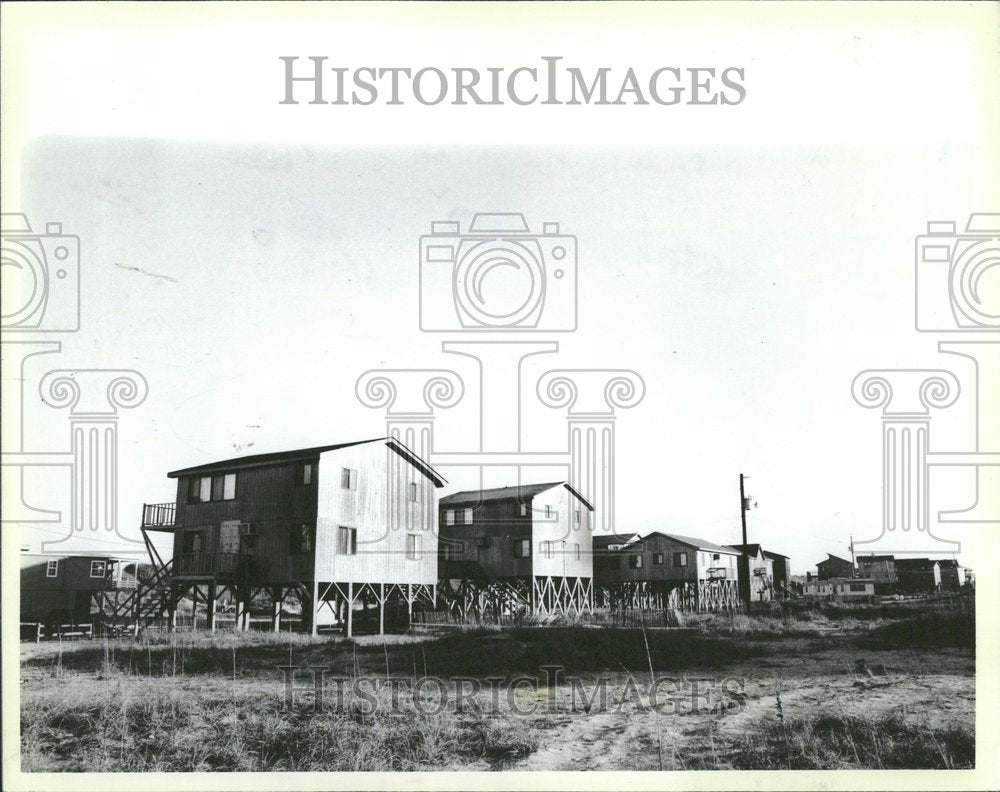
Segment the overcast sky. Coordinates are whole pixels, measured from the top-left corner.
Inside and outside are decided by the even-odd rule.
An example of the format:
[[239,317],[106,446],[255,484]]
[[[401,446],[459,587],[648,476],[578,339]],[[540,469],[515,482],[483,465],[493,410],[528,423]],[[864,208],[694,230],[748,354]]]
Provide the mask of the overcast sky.
[[[876,538],[881,522],[880,420],[851,400],[850,381],[863,368],[961,365],[936,353],[934,338],[913,331],[913,239],[930,219],[964,219],[988,184],[968,181],[976,166],[960,148],[853,147],[383,148],[229,147],[157,141],[46,139],[30,148],[24,175],[24,206],[36,228],[52,220],[82,238],[82,331],[64,338],[63,353],[37,358],[28,380],[53,367],[137,368],[149,380],[149,398],[139,409],[120,413],[120,516],[125,532],[137,535],[141,504],[175,497],[168,470],[239,455],[367,438],[383,433],[383,414],[358,404],[353,388],[360,372],[377,367],[443,367],[469,374],[468,360],[440,353],[441,339],[418,330],[418,241],[436,219],[467,222],[479,211],[522,211],[534,231],[551,220],[578,238],[579,325],[538,368],[630,368],[642,374],[647,394],[640,406],[617,413],[617,525],[621,531],[674,531],[721,543],[740,541],[738,474],[743,471],[759,508],[749,514],[750,539],[791,557],[794,573],[811,568],[828,554],[849,555],[848,541]],[[30,401],[24,417],[29,445],[60,451],[68,441],[65,416]],[[475,429],[469,401],[437,418],[438,450],[465,450]],[[961,451],[965,401],[932,423],[932,448]],[[566,432],[561,412],[537,405],[538,450],[564,447]],[[26,498],[47,507],[60,490],[41,475],[27,481]],[[57,525],[25,533],[27,544],[63,535]],[[475,483],[460,471],[443,469],[453,491]],[[115,551],[102,537],[72,546]],[[961,541],[963,533],[950,526],[940,534]],[[962,508],[969,503],[936,503],[931,508]]]

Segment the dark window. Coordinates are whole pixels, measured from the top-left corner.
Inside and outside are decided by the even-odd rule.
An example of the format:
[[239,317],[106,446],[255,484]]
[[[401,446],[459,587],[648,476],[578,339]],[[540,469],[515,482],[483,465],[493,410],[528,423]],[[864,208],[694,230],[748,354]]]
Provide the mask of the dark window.
[[859,584],[852,583],[850,586],[850,591],[855,592],[863,592],[867,590],[865,584]]
[[185,531],[182,537],[182,553],[187,554],[197,553],[201,552],[202,546],[202,531]]
[[456,559],[462,557],[464,554],[464,542],[452,540],[442,540],[441,550],[444,559]]
[[356,555],[357,551],[357,529],[355,528],[340,526],[338,530],[338,553],[345,555]]
[[531,543],[530,539],[521,539],[515,540],[514,547],[514,558],[529,558],[531,555]]
[[90,568],[90,578],[104,578],[106,571],[106,563],[102,560],[92,560]]
[[189,480],[188,491],[188,503],[200,503],[212,501],[231,500],[235,499],[236,479],[236,474],[226,474],[209,477],[196,477]]
[[223,500],[224,482],[223,476],[215,476],[212,478],[211,493],[211,500],[216,501]]
[[289,548],[291,553],[307,553],[312,552],[313,534],[311,526],[306,524],[300,525],[292,525],[289,536],[290,542]]
[[673,566],[678,567],[686,567],[688,564],[688,556],[687,552],[675,552],[673,555]]
[[629,557],[629,568],[635,569],[642,568],[643,564],[643,556],[640,554],[631,554]]
[[303,486],[307,486],[311,485],[313,477],[313,463],[303,463],[298,469],[296,479],[297,484]]
[[661,551],[653,554],[653,561],[654,565],[662,565],[664,562],[664,555]]
[[342,480],[341,485],[342,489],[347,489],[354,490],[357,486],[357,474],[356,470],[348,468],[342,468]]

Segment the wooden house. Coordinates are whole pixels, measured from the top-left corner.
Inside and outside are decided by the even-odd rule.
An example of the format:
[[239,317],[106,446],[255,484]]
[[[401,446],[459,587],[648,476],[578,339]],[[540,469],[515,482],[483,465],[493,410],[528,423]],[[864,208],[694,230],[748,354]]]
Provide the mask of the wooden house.
[[773,551],[763,550],[764,556],[771,561],[772,567],[772,578],[774,594],[776,597],[783,598],[793,595],[791,584],[789,561],[787,556]]
[[827,580],[839,577],[853,577],[854,573],[854,566],[851,561],[838,557],[828,553],[828,558],[816,564],[819,580]]
[[894,555],[872,555],[859,555],[857,559],[858,575],[863,578],[870,578],[875,581],[876,594],[890,594],[895,593],[897,584],[896,563]]
[[600,604],[613,608],[625,608],[715,610],[736,608],[739,603],[737,587],[739,551],[698,538],[653,531],[639,539],[621,544],[607,554],[607,562],[594,566]]
[[844,578],[838,577],[813,580],[807,581],[804,585],[804,597],[811,598],[833,600],[848,602],[855,601],[871,601],[875,595],[875,584],[873,580],[860,578]]
[[741,553],[738,563],[739,582],[742,599],[749,603],[769,602],[773,597],[773,559],[766,556],[760,545],[755,543],[729,545]]
[[956,559],[938,559],[941,581],[941,590],[948,592],[960,592],[974,587],[974,577],[973,570],[960,566]]
[[539,612],[573,613],[592,608],[593,588],[592,505],[568,483],[562,481],[480,490],[463,491],[441,498],[439,506],[440,576],[439,595],[450,610],[464,617],[471,613],[505,615],[524,608]]
[[903,594],[928,594],[940,591],[942,587],[941,567],[938,561],[927,558],[899,558],[894,561],[896,580],[895,592]]
[[397,439],[383,438],[235,458],[172,471],[168,476],[177,480],[176,502],[145,506],[143,528],[173,533],[173,558],[168,570],[169,610],[175,614],[178,597],[191,592],[196,623],[200,599],[205,608],[205,622],[214,630],[216,602],[224,589],[236,595],[238,629],[249,626],[248,602],[263,591],[269,594],[273,608],[273,630],[279,630],[282,602],[295,590],[303,603],[303,617],[314,634],[322,621],[344,624],[351,635],[354,609],[377,604],[380,632],[384,629],[385,606],[405,603],[409,613],[418,599],[433,604],[437,573],[437,490],[447,482]]
[[37,622],[52,626],[65,625],[75,626],[92,625],[94,615],[100,612],[102,599],[118,590],[134,588],[136,562],[123,561],[104,555],[70,555],[22,554],[20,576],[20,617],[22,622]]

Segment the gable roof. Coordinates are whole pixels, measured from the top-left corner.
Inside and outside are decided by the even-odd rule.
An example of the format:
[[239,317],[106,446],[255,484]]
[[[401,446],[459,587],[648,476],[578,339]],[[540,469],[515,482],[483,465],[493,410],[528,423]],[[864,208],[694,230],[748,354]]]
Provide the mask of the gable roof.
[[604,550],[613,544],[620,544],[625,545],[637,542],[640,538],[638,533],[623,534],[611,533],[613,534],[593,535],[593,548],[596,550]]
[[759,543],[750,543],[746,544],[732,544],[728,546],[750,556],[758,556],[762,554],[762,550]]
[[528,500],[545,491],[562,485],[592,512],[595,507],[575,489],[565,481],[558,481],[545,483],[516,485],[504,487],[480,490],[467,490],[458,492],[440,499],[440,505],[448,505],[468,503],[476,504],[486,502],[512,499],[517,500]]
[[764,556],[770,558],[774,560],[781,558],[787,560],[790,558],[788,556],[772,551],[766,550],[762,550]]
[[827,564],[834,561],[839,563],[852,565],[851,562],[846,559],[844,559],[827,552],[828,558],[820,562],[816,565]]
[[657,535],[665,537],[679,543],[689,545],[698,549],[724,553],[731,555],[739,554],[733,548],[719,545],[707,541],[697,537],[691,537],[657,531],[653,531],[643,536],[643,540],[648,539],[650,536]]
[[860,563],[863,561],[869,562],[880,561],[895,561],[895,557],[890,554],[874,554],[860,555],[857,556],[857,562]]
[[213,462],[168,472],[167,477],[174,478],[185,476],[269,466],[313,459],[326,452],[361,445],[381,442],[416,467],[438,487],[442,487],[448,482],[428,464],[395,438],[378,437],[370,439],[277,452],[250,455]]
[[940,564],[938,560],[927,558],[911,558],[907,559],[895,559],[895,567],[900,571],[928,571],[932,570],[935,564]]

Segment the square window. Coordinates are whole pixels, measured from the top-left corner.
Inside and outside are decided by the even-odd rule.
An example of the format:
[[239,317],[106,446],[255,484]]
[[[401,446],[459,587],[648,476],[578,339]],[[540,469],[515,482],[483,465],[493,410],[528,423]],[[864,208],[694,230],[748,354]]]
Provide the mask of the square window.
[[455,524],[455,511],[450,509],[445,511],[445,525],[451,526]]
[[311,526],[306,524],[300,525],[293,525],[290,530],[289,539],[289,549],[291,553],[307,553],[312,552],[313,538],[313,534]]
[[464,524],[468,525],[473,523],[473,508],[466,508],[464,511]]
[[407,534],[406,553],[406,557],[412,560],[416,560],[420,559],[420,536],[417,534]]
[[106,566],[105,561],[99,560],[92,560],[90,568],[90,578],[105,578]]
[[664,555],[662,552],[654,553],[653,560],[654,565],[662,565],[664,561]]
[[182,553],[187,554],[191,554],[201,552],[202,542],[202,531],[185,531],[182,537]]
[[688,564],[688,556],[687,552],[676,552],[673,556],[673,565],[676,567],[686,567]]
[[236,474],[227,474],[224,476],[223,497],[224,500],[231,500],[235,499],[236,487]]
[[641,554],[631,554],[629,557],[629,567],[633,569],[637,569],[642,568],[643,564],[643,558]]
[[58,576],[59,563],[58,558],[54,560],[48,560],[46,567],[46,577],[53,578]]
[[531,555],[531,543],[530,539],[521,539],[515,540],[514,549],[514,558],[529,558]]

